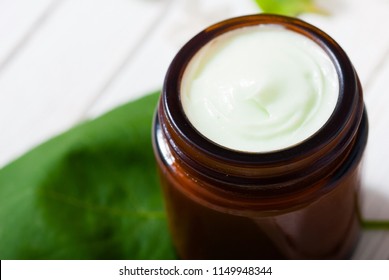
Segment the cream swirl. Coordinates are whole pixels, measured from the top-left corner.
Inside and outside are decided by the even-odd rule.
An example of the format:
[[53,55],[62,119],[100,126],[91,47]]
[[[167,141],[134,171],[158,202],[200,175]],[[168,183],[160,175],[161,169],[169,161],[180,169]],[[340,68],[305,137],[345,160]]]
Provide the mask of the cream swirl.
[[220,145],[235,150],[251,152],[268,152],[283,149],[297,144],[311,136],[323,126],[333,112],[338,98],[339,84],[336,69],[326,52],[316,43],[303,35],[276,25],[259,25],[252,27],[247,27],[228,32],[212,40],[196,53],[185,70],[181,86],[181,100],[185,114],[194,127],[204,136]]

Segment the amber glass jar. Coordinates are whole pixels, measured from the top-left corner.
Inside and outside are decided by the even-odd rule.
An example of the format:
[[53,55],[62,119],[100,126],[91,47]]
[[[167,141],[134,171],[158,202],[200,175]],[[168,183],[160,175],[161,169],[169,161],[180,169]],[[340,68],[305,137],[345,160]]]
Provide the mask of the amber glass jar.
[[[182,48],[174,59],[167,73],[153,128],[154,149],[158,164],[168,215],[169,225],[179,258],[191,259],[337,259],[350,257],[359,235],[358,202],[358,191],[360,187],[360,163],[367,139],[368,125],[362,97],[362,89],[356,73],[348,57],[335,41],[318,29],[298,19],[272,15],[261,14],[230,19],[214,25],[199,33]],[[312,136],[295,146],[274,152],[260,153],[240,152],[220,146],[198,133],[185,116],[180,99],[180,86],[185,67],[197,51],[213,38],[233,29],[260,24],[277,24],[306,36],[323,48],[335,65],[339,80],[339,95],[335,110],[324,126]]]

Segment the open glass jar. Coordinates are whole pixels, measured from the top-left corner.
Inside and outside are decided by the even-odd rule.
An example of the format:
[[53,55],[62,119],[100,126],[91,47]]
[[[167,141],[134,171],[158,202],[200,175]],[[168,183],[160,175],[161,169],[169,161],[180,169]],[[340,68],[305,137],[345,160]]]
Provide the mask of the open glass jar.
[[[166,204],[170,229],[179,257],[186,259],[337,259],[350,257],[359,235],[358,192],[360,185],[360,163],[367,140],[368,124],[363,102],[361,86],[356,73],[348,57],[335,41],[318,29],[298,19],[264,14],[229,19],[207,28],[188,42],[175,57],[167,73],[153,128],[153,142]],[[317,132],[297,145],[269,152],[242,152],[219,145],[198,132],[188,119],[183,109],[180,92],[184,71],[195,54],[211,40],[227,32],[240,28],[266,24],[278,25],[307,37],[323,49],[335,66],[339,82],[339,94],[335,108],[328,120]]]

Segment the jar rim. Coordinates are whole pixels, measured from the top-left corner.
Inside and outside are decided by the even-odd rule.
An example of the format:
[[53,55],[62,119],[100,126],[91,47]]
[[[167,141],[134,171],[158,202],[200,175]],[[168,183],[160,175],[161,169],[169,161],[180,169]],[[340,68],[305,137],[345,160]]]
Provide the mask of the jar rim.
[[[319,150],[331,143],[343,130],[345,126],[353,116],[354,104],[360,104],[359,111],[363,111],[362,93],[358,87],[359,82],[354,69],[348,57],[339,45],[328,35],[319,29],[299,19],[284,16],[268,14],[257,14],[228,19],[210,26],[198,34],[182,47],[173,60],[167,72],[163,88],[162,106],[171,124],[180,137],[202,152],[213,158],[225,160],[234,163],[243,163],[249,165],[261,165],[288,161],[296,158],[296,155],[304,158],[306,154]],[[317,43],[326,53],[333,63],[338,75],[339,87],[338,99],[334,110],[329,118],[323,126],[313,134],[304,140],[292,146],[277,150],[265,152],[248,152],[231,149],[214,142],[203,135],[191,124],[184,111],[181,101],[181,81],[185,70],[194,55],[207,43],[216,37],[229,31],[244,27],[253,26],[262,24],[277,24],[303,35]],[[360,118],[355,128],[359,126]]]

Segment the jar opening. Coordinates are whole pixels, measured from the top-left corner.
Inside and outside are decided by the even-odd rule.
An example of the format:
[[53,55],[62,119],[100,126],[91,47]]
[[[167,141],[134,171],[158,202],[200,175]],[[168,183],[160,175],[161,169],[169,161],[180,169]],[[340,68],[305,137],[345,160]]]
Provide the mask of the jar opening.
[[270,23],[237,28],[213,38],[194,54],[184,70],[180,89],[180,98],[183,111],[194,129],[212,142],[225,148],[238,151],[260,153],[282,150],[299,144],[319,130],[327,121],[333,112],[339,96],[339,82],[337,71],[329,56],[317,43],[305,36],[276,24]]
[[[163,109],[166,113],[168,119],[174,129],[179,135],[183,142],[189,142],[191,146],[211,157],[238,163],[253,164],[253,165],[275,163],[295,159],[297,155],[303,158],[308,154],[326,147],[344,131],[345,125],[355,117],[360,118],[356,121],[355,130],[360,122],[363,105],[361,101],[361,93],[358,87],[358,81],[353,68],[347,56],[337,43],[325,33],[313,26],[303,21],[294,18],[265,14],[260,14],[235,18],[216,24],[199,33],[182,48],[176,56],[168,70],[165,80],[163,91],[162,104]],[[318,130],[303,141],[293,146],[268,152],[249,152],[233,150],[220,145],[210,140],[197,131],[188,119],[182,105],[180,91],[185,70],[191,59],[202,47],[215,38],[230,31],[244,27],[257,26],[262,24],[275,24],[300,34],[311,40],[321,47],[325,52],[335,67],[338,79],[339,91],[335,108],[325,124]],[[358,106],[359,115],[355,113],[354,106]]]

